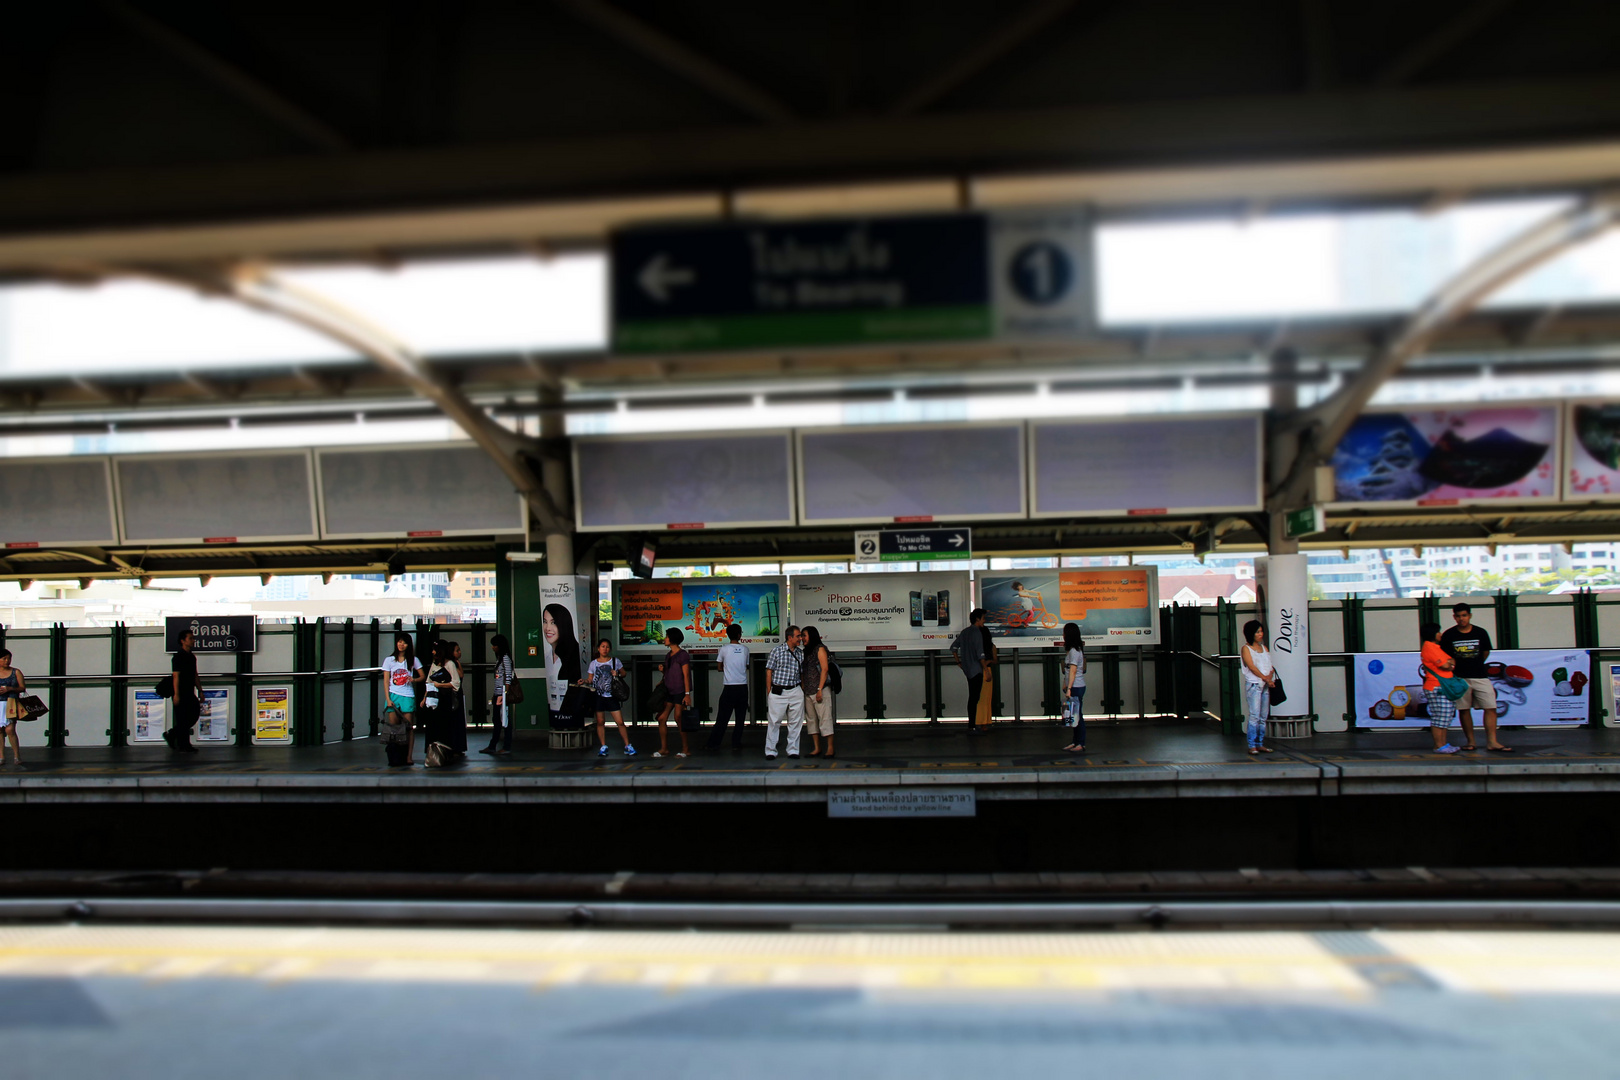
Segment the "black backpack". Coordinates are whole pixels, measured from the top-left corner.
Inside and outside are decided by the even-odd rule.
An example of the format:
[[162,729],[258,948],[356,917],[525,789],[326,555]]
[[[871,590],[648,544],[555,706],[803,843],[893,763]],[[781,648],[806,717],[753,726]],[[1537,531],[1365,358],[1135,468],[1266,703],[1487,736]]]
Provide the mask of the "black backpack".
[[840,667],[834,659],[835,654],[828,650],[828,668],[826,682],[826,686],[831,689],[834,694],[840,694],[842,689],[842,672]]

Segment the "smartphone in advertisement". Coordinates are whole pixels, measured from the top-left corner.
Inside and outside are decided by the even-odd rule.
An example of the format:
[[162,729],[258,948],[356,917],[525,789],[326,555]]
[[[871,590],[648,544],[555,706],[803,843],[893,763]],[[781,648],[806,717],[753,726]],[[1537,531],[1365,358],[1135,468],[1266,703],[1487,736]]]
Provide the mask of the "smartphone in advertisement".
[[910,625],[914,627],[921,627],[923,620],[923,612],[922,595],[920,591],[911,591],[910,596]]
[[933,623],[937,621],[937,594],[932,592],[923,594],[923,609],[922,618],[925,623]]
[[950,622],[949,601],[949,590],[941,590],[938,594],[937,608],[938,626],[948,626]]

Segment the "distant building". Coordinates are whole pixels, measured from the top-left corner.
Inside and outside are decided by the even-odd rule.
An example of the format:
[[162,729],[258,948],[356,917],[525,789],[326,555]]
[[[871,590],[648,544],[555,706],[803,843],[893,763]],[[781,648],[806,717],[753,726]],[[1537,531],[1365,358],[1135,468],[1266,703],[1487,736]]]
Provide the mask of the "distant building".
[[1233,603],[1253,603],[1257,597],[1253,575],[1241,576],[1235,573],[1219,573],[1214,570],[1206,570],[1198,574],[1161,573],[1159,579],[1160,605],[1173,603],[1181,606],[1212,605],[1223,599]]

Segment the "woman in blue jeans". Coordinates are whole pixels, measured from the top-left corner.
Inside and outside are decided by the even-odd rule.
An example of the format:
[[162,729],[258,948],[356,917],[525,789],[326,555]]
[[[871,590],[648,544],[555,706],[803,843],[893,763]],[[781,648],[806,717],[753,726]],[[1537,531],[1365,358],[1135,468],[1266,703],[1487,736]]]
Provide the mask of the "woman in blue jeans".
[[1245,642],[1241,652],[1247,720],[1246,730],[1249,754],[1272,753],[1274,749],[1264,746],[1270,703],[1270,690],[1276,679],[1270,654],[1266,647],[1264,626],[1257,620],[1249,620],[1243,628]]
[[1083,699],[1086,687],[1086,663],[1080,626],[1070,621],[1064,628],[1064,642],[1066,649],[1064,665],[1064,684],[1065,724],[1074,729],[1069,745],[1062,748],[1066,752],[1078,753],[1085,751],[1086,731],[1083,713]]

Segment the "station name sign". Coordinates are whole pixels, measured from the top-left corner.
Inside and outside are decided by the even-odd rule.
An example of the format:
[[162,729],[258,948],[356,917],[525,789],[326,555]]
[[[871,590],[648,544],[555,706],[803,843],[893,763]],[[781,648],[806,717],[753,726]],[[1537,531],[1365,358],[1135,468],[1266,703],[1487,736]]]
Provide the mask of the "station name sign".
[[165,618],[165,651],[172,653],[178,651],[180,634],[189,630],[194,636],[192,647],[193,653],[251,653],[256,651],[256,615],[229,615],[204,617],[182,616],[170,616]]

